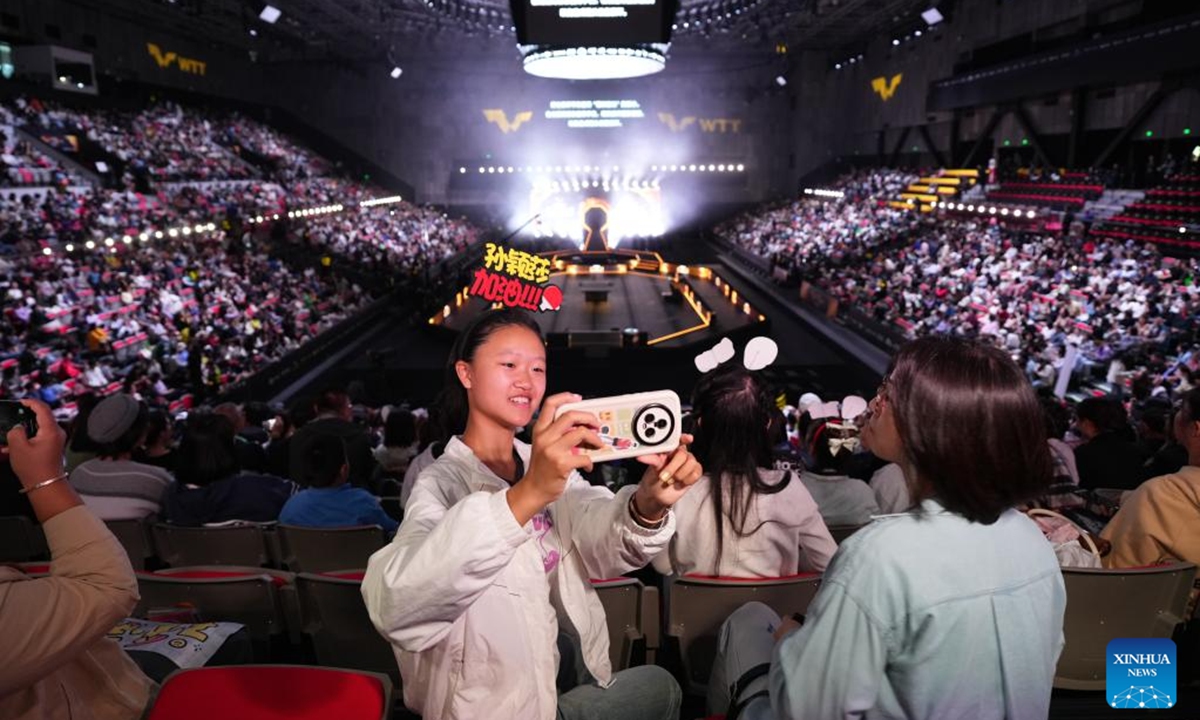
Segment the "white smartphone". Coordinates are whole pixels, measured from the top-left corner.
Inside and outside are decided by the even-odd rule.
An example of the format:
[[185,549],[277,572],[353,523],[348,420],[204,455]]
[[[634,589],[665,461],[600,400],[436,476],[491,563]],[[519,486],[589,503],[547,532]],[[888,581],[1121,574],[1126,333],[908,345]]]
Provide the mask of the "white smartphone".
[[595,463],[658,453],[672,452],[680,443],[682,415],[680,399],[674,391],[666,390],[649,392],[597,398],[561,405],[555,415],[555,420],[566,412],[577,410],[593,413],[599,418],[600,426],[597,432],[607,447],[599,449],[585,448]]

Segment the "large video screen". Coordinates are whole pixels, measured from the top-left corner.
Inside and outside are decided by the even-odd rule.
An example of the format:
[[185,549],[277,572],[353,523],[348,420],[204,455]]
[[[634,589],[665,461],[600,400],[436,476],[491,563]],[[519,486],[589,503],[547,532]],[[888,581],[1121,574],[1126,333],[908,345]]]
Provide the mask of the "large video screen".
[[648,43],[669,43],[671,26],[677,5],[677,0],[511,0],[510,4],[520,44],[533,45],[601,47]]

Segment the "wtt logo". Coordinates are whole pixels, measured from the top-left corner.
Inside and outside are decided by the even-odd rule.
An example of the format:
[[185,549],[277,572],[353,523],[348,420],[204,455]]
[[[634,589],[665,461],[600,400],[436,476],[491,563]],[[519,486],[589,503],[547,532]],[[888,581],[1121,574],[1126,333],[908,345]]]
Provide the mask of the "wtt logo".
[[154,59],[159,67],[165,69],[173,64],[177,65],[180,71],[202,76],[206,75],[206,62],[195,59],[181,57],[174,52],[168,52],[164,53],[156,43],[147,43],[147,50]]
[[511,121],[503,109],[484,109],[483,113],[487,121],[494,124],[505,134],[512,132],[516,132],[525,122],[532,120],[533,116],[533,111],[525,111],[516,113]]
[[871,84],[873,91],[880,95],[881,99],[886,102],[894,95],[902,79],[902,74],[896,74],[889,80],[883,76],[872,79]]
[[1173,641],[1164,638],[1148,639],[1125,639],[1111,640],[1107,646],[1106,690],[1110,707],[1122,709],[1156,709],[1173,707],[1176,701],[1176,647]]
[[657,114],[661,122],[667,125],[671,132],[676,133],[682,132],[699,122],[699,128],[706,133],[740,133],[742,119],[730,118],[698,118],[694,116],[686,116],[678,119],[671,113],[661,112]]

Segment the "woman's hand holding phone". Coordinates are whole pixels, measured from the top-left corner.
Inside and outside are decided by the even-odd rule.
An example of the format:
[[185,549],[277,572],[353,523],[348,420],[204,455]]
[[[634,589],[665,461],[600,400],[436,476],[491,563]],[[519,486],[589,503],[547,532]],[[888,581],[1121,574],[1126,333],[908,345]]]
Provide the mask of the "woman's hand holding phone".
[[635,511],[647,520],[656,521],[665,516],[669,508],[674,505],[703,474],[703,467],[687,448],[694,440],[692,435],[684,433],[680,438],[680,445],[673,452],[640,456],[637,460],[648,465],[641,482],[634,496]]
[[577,470],[591,470],[593,463],[588,455],[579,451],[578,446],[603,447],[603,442],[595,431],[601,426],[595,414],[579,411],[566,412],[559,419],[554,417],[559,406],[568,402],[578,402],[582,397],[571,393],[559,393],[546,399],[533,429],[533,439],[530,463],[524,475],[508,492],[508,503],[517,521],[523,525],[548,505],[564,493],[570,473]]

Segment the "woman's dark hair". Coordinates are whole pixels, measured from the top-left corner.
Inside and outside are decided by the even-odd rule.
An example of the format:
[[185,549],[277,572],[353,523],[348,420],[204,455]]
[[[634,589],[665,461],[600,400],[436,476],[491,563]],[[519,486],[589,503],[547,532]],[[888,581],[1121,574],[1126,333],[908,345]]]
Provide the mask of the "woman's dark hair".
[[1055,439],[1062,440],[1070,426],[1070,413],[1064,403],[1052,396],[1039,396],[1045,429],[1046,439]]
[[1121,402],[1112,398],[1097,398],[1093,397],[1082,400],[1076,408],[1076,415],[1079,420],[1087,420],[1092,422],[1100,433],[1124,430],[1128,425],[1128,417],[1125,409]]
[[1182,395],[1180,405],[1179,411],[1183,416],[1184,422],[1200,422],[1200,386],[1190,390]]
[[408,447],[414,443],[417,437],[416,418],[410,410],[393,409],[389,414],[385,423],[384,434],[384,445],[388,447]]
[[160,409],[149,410],[145,440],[145,445],[151,445],[157,443],[160,439],[162,435],[171,431],[170,415],[165,411]]
[[821,474],[832,475],[848,475],[854,454],[854,450],[843,448],[834,454],[830,444],[831,439],[856,437],[860,434],[856,427],[849,427],[850,423],[837,423],[847,427],[834,427],[832,420],[820,419],[810,426],[810,436],[808,440],[808,446],[814,461],[813,471]]
[[235,451],[234,428],[228,417],[207,411],[190,414],[186,422],[184,435],[179,447],[176,463],[176,479],[180,483],[202,487],[237,473],[239,469]]
[[443,417],[448,435],[456,435],[465,431],[469,410],[467,393],[457,374],[456,365],[458,361],[472,362],[478,348],[494,333],[503,328],[513,326],[524,327],[537,335],[538,339],[544,343],[541,328],[526,311],[509,308],[488,310],[476,317],[459,335],[451,351],[446,365],[444,391],[442,398]]
[[1035,392],[1021,370],[1003,350],[988,345],[936,335],[914,341],[899,350],[885,384],[884,401],[891,406],[907,462],[918,484],[913,493],[915,503],[929,496],[936,497],[945,508],[972,521],[990,525],[1007,509],[1045,493],[1053,477],[1052,462],[1045,436],[1045,422]]
[[99,402],[99,398],[94,394],[88,393],[79,397],[77,401],[78,413],[72,421],[70,428],[70,450],[80,453],[94,453],[99,451],[99,444],[92,440],[87,431],[88,418]]
[[330,487],[336,484],[343,467],[347,465],[347,455],[344,441],[341,437],[331,434],[317,433],[310,441],[304,452],[304,464],[296,480],[302,487],[323,488]]
[[725,516],[739,537],[745,537],[757,531],[762,524],[748,531],[744,526],[754,495],[777,493],[787,485],[786,481],[768,485],[757,469],[772,464],[772,451],[770,425],[781,420],[772,395],[761,379],[741,367],[720,368],[704,375],[694,389],[692,401],[696,432],[692,449],[710,479],[709,489],[717,530],[717,566],[720,562]]

